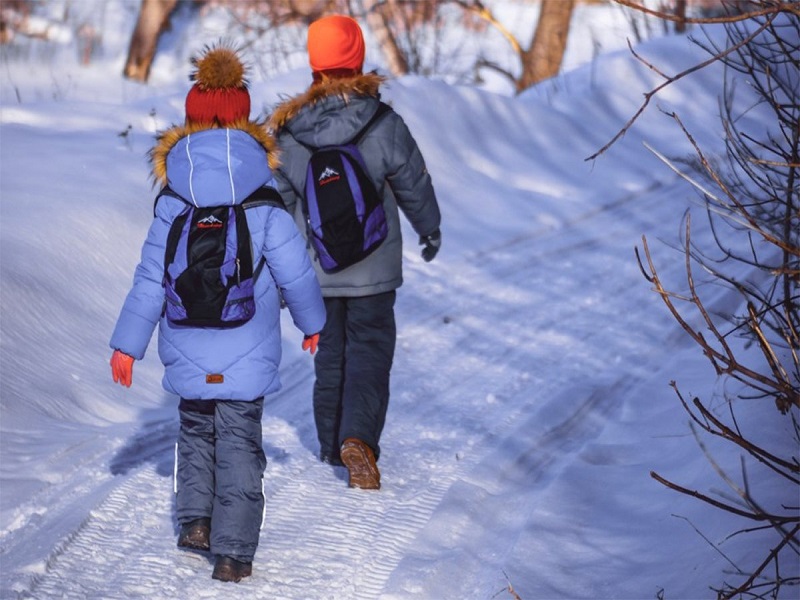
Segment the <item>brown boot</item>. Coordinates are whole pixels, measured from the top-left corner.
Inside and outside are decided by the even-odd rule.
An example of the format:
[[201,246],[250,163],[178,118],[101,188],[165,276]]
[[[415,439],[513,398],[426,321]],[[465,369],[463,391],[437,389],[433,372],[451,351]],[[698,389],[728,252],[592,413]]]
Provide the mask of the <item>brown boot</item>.
[[209,539],[210,533],[210,518],[200,518],[184,524],[181,528],[178,539],[177,547],[190,549],[207,551],[210,547]]
[[340,451],[341,459],[349,471],[349,486],[353,488],[380,490],[380,476],[373,450],[362,441],[355,438],[348,438],[343,443]]
[[238,582],[243,578],[252,575],[252,562],[245,562],[237,560],[227,556],[218,556],[215,565],[211,578],[226,582]]

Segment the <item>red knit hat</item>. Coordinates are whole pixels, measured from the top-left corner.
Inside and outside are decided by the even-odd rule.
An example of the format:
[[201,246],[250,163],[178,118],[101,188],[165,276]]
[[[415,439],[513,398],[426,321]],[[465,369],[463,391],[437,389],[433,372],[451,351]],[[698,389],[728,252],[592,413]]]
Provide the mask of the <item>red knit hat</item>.
[[245,69],[235,49],[222,45],[214,47],[206,47],[202,55],[191,60],[195,70],[189,78],[196,81],[186,97],[185,108],[187,122],[214,124],[226,126],[235,121],[249,118],[251,104],[245,77]]
[[365,53],[365,46],[362,32],[357,22],[350,17],[342,15],[331,15],[319,19],[310,25],[308,31],[308,52],[310,65],[313,71],[349,70],[360,71],[363,64]]

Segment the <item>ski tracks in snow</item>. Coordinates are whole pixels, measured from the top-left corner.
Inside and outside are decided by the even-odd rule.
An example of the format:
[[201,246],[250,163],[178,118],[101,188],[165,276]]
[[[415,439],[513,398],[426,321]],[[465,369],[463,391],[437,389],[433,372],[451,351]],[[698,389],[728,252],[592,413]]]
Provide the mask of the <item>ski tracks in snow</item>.
[[[633,197],[587,213],[586,219],[511,241],[487,255],[467,257],[442,267],[415,262],[409,266],[409,284],[398,292],[398,344],[382,458],[383,488],[379,493],[347,489],[345,470],[318,463],[310,405],[312,373],[307,359],[283,366],[284,392],[265,406],[264,441],[269,462],[265,476],[266,512],[253,575],[236,586],[212,581],[210,557],[176,549],[172,481],[155,463],[132,460],[115,480],[115,485],[74,534],[53,552],[45,568],[18,597],[53,598],[491,598],[504,587],[503,559],[514,549],[514,533],[535,505],[537,490],[544,488],[619,409],[624,392],[668,350],[667,345],[651,356],[641,355],[640,339],[658,335],[667,321],[660,314],[634,262],[631,241],[652,225],[626,219],[626,201],[661,202],[675,190],[651,189],[642,199]],[[617,298],[603,298],[593,280],[618,277]],[[618,361],[630,362],[630,378],[622,382],[606,375]],[[629,316],[654,311],[649,326],[631,331]]]
[[[120,482],[100,504],[92,509],[87,519],[63,547],[53,553],[47,562],[45,573],[34,580],[30,594],[24,593],[20,597],[79,599],[122,598],[158,598],[181,597],[179,582],[182,575],[189,575],[175,564],[178,558],[172,550],[174,537],[170,505],[169,482],[155,473],[154,467],[148,465],[137,470],[128,476],[120,476]],[[169,578],[158,576],[167,566],[174,574]]]

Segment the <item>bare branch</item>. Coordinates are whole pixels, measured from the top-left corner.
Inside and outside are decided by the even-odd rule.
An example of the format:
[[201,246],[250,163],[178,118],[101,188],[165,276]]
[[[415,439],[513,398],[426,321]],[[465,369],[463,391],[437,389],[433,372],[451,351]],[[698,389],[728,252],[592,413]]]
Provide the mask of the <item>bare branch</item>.
[[641,3],[630,0],[612,0],[617,4],[667,21],[691,24],[716,24],[733,23],[770,15],[776,15],[782,13],[794,14],[800,16],[800,3],[795,2],[785,3],[777,3],[760,10],[748,11],[721,17],[691,18],[645,7]]
[[771,551],[759,566],[743,584],[727,593],[722,597],[728,599],[733,598],[747,590],[752,588],[754,582],[769,564],[776,560],[779,553],[787,544],[795,538],[800,530],[800,525],[796,525],[794,528],[784,535],[780,543],[774,548]]
[[653,98],[662,90],[683,78],[708,66],[720,60],[744,46],[761,34],[772,22],[776,15],[772,15],[771,19],[763,24],[749,36],[733,46],[688,69],[687,69],[668,79],[648,92],[643,95],[645,99],[642,105],[610,141],[599,150],[585,159],[587,161],[594,160],[606,151],[626,133],[648,106]]
[[[766,231],[762,226],[763,220],[754,214],[740,201],[736,195],[723,180],[717,171],[712,166],[693,137],[688,131],[677,114],[670,113],[671,117],[676,121],[694,149],[705,171],[725,194],[738,214],[743,216],[747,221],[749,227],[760,235],[771,244],[791,253],[800,255],[800,248],[792,246]],[[725,205],[712,194],[707,194],[721,205]]]
[[469,1],[463,0],[447,0],[451,3],[459,6],[466,11],[474,13],[499,31],[503,37],[507,40],[516,54],[521,57],[523,51],[522,46],[513,33],[494,17],[492,13],[483,3],[478,0]]
[[667,487],[685,494],[696,498],[725,511],[756,521],[772,521],[782,523],[791,523],[800,522],[800,517],[763,514],[745,511],[718,501],[710,497],[695,490],[689,489],[674,483],[666,479],[655,472],[651,470],[650,474],[652,478],[658,481]]
[[512,83],[516,83],[516,76],[512,73],[506,69],[493,62],[489,61],[485,59],[479,59],[476,63],[476,68],[486,68],[495,72],[501,75],[506,78]]
[[[720,332],[697,293],[692,272],[691,255],[691,215],[687,215],[686,219],[684,251],[689,297],[682,297],[664,288],[652,259],[646,237],[642,236],[643,246],[648,268],[646,277],[678,323],[701,348],[704,355],[708,358],[718,375],[725,374],[738,380],[765,395],[776,396],[776,400],[791,399],[793,403],[800,405],[800,399],[792,382],[777,376],[771,377],[741,363],[730,348],[724,335]],[[699,313],[720,349],[714,348],[700,331],[691,326],[674,304],[673,299],[682,300],[692,305]],[[640,269],[646,269],[640,259]],[[637,258],[640,258],[637,249]]]
[[[728,196],[733,200],[733,206],[729,205],[705,186],[676,167],[672,161],[656,150],[648,142],[642,142],[645,147],[677,174],[696,188],[707,198],[715,201],[718,206],[727,208],[728,212],[723,213],[719,208],[707,205],[708,210],[715,212],[720,215],[749,229],[763,238],[768,242],[791,253],[796,254],[800,253],[800,248],[789,245],[782,240],[764,230],[759,219],[737,200],[733,193],[728,192]],[[679,118],[674,112],[669,115],[678,122],[700,158],[701,163],[712,178],[723,190],[729,189],[707,160],[693,138],[684,127]],[[744,215],[744,220],[736,215]]]
[[676,384],[672,382],[672,386],[678,395],[684,407],[698,425],[711,434],[719,436],[733,442],[745,450],[755,458],[783,477],[795,483],[800,484],[800,480],[785,472],[781,471],[776,467],[781,467],[793,473],[800,473],[800,465],[783,460],[775,456],[746,439],[739,433],[732,430],[711,413],[698,399],[693,399],[693,404],[700,412],[704,419],[711,422],[716,429],[712,428],[701,420],[697,419],[677,389]]

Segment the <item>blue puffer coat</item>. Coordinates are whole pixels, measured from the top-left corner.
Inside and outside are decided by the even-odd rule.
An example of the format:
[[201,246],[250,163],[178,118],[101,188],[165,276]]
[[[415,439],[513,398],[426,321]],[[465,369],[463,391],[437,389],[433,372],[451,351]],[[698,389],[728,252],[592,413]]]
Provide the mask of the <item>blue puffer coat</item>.
[[[188,399],[252,400],[280,389],[278,373],[281,351],[279,287],[297,328],[307,335],[320,332],[325,322],[325,310],[318,282],[308,257],[304,241],[290,215],[284,210],[270,206],[257,206],[246,211],[254,249],[254,265],[262,254],[266,259],[266,265],[255,285],[256,311],[254,317],[242,326],[230,329],[208,329],[171,326],[162,315],[165,297],[162,284],[167,234],[173,221],[186,207],[180,199],[162,195],[142,250],[140,262],[135,271],[133,286],[124,303],[109,345],[137,359],[143,358],[155,326],[159,324],[159,355],[165,367],[163,386],[167,391]],[[262,185],[274,185],[271,167],[276,165],[273,140],[262,127],[252,122],[243,122],[226,129],[179,126],[164,133],[151,153],[156,181],[168,185],[182,197],[201,207],[240,202]],[[223,375],[219,383],[207,383],[208,375]]]

